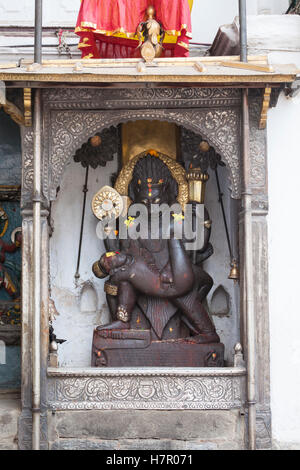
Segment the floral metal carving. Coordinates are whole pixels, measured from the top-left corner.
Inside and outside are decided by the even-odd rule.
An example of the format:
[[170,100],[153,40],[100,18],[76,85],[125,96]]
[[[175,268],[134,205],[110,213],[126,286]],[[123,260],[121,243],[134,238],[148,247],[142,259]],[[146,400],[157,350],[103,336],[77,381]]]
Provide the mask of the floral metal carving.
[[50,377],[48,384],[48,403],[50,408],[59,410],[68,409],[230,409],[242,406],[243,370],[236,369],[236,375],[224,374],[220,376],[215,372],[211,375],[201,376],[196,374],[164,373],[163,371],[158,374],[144,373],[129,374],[123,373],[98,376],[88,375],[64,374],[60,373],[60,377]]
[[178,107],[210,107],[233,106],[239,106],[241,99],[241,93],[239,89],[229,88],[206,88],[188,87],[168,88],[145,87],[141,88],[107,89],[81,89],[75,90],[71,88],[62,90],[54,89],[44,91],[44,102],[53,109],[128,109],[134,109]]
[[265,211],[268,210],[267,189],[267,174],[266,151],[266,132],[259,129],[259,124],[261,105],[261,98],[259,97],[251,96],[249,102],[250,139],[251,170],[251,184],[253,195],[253,210],[261,210]]
[[33,129],[29,128],[23,127],[21,132],[22,132],[22,184],[21,201],[23,206],[32,199],[33,177]]
[[[50,191],[50,200],[56,199],[56,189],[60,183],[65,166],[80,145],[93,135],[103,129],[118,125],[119,123],[137,120],[159,120],[171,122],[184,126],[202,135],[223,157],[229,168],[233,198],[240,198],[240,169],[239,146],[239,131],[240,123],[238,110],[234,108],[224,110],[218,109],[209,110],[205,109],[177,110],[142,110],[130,111],[126,110],[117,112],[113,111],[97,112],[88,111],[84,112],[71,111],[51,112],[51,119],[46,120],[45,130],[47,139],[49,143],[48,148],[49,155],[44,157],[44,191],[45,197],[49,188]],[[51,182],[51,188],[47,187],[48,176]],[[50,135],[46,134],[50,128]]]
[[[239,144],[240,122],[239,106],[240,102],[240,90],[228,88],[195,88],[191,87],[169,88],[162,88],[145,87],[136,89],[81,89],[47,90],[43,91],[44,111],[44,127],[43,184],[43,194],[46,204],[55,199],[57,188],[60,184],[65,166],[80,146],[96,133],[111,126],[116,126],[120,123],[141,119],[162,120],[175,123],[202,135],[222,156],[230,171],[230,180],[233,198],[239,198],[241,193]],[[22,199],[23,207],[30,201],[33,178],[33,167],[32,163],[33,141],[32,129],[28,128],[23,135],[23,156],[24,160],[23,183],[23,195]]]

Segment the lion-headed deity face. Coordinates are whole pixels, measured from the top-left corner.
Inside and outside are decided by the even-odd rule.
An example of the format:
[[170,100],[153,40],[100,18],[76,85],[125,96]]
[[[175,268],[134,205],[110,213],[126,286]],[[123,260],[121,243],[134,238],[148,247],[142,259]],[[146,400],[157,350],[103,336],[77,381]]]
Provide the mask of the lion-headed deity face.
[[135,167],[132,180],[129,189],[130,196],[134,203],[141,203],[149,207],[153,204],[168,204],[170,205],[176,202],[178,191],[177,183],[171,174],[167,166],[156,156],[152,155],[150,153],[138,161]]

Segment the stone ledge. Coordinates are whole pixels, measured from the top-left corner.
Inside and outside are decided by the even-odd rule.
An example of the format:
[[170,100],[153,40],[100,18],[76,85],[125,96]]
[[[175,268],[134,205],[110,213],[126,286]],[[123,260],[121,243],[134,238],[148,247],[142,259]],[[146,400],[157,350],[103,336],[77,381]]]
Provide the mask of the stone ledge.
[[144,368],[136,369],[99,368],[79,369],[48,369],[48,405],[50,409],[55,410],[154,410],[224,410],[237,409],[243,407],[245,392],[245,369],[241,367],[234,368]]
[[134,440],[122,440],[118,441],[108,440],[100,441],[102,440],[66,439],[61,439],[50,444],[50,450],[114,450],[118,451],[129,450],[133,450],[137,451],[142,450],[162,450],[166,451],[205,450],[244,450],[245,448],[242,441],[193,441],[182,441],[178,440],[174,441],[170,440],[142,440],[138,439]]
[[20,415],[20,401],[11,399],[1,399],[0,402],[0,443],[7,441],[13,442],[13,441],[17,435],[18,429],[18,419]]
[[246,371],[245,367],[230,367],[212,368],[208,367],[202,368],[188,367],[182,368],[178,367],[170,368],[165,367],[157,368],[148,367],[146,368],[141,367],[139,368],[97,368],[93,367],[81,368],[60,367],[58,368],[48,368],[47,373],[48,377],[105,377],[109,376],[113,377],[132,376],[136,377],[139,376],[155,376],[164,377],[168,376],[187,377],[191,376],[202,377],[217,377],[244,376],[246,375]]
[[140,411],[122,410],[124,411],[59,411],[54,414],[48,413],[49,439],[53,441],[57,439],[79,439],[119,440],[134,439],[185,440],[189,441],[194,439],[207,441],[216,439],[235,440],[244,435],[244,419],[240,414],[239,410],[220,411]]
[[0,451],[18,450],[18,444],[16,439],[1,439],[0,444]]

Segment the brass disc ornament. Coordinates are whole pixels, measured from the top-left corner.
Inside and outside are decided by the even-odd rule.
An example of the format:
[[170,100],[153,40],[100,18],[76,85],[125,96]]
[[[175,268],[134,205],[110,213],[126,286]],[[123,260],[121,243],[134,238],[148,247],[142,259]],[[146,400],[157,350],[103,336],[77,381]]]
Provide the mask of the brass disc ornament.
[[113,217],[118,218],[121,214],[123,210],[124,206],[123,199],[121,195],[113,188],[109,186],[103,186],[94,196],[92,202],[92,210],[95,216],[100,220],[106,217],[112,218]]

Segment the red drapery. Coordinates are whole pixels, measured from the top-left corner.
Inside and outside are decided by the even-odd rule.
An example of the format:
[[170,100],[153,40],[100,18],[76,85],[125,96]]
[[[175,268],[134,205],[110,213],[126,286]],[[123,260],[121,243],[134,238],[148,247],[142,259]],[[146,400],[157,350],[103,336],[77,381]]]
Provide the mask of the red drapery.
[[138,24],[145,19],[145,11],[150,4],[156,8],[156,17],[162,24],[167,34],[164,44],[164,57],[181,57],[188,56],[188,46],[191,35],[191,14],[188,0],[82,0],[75,31],[80,37],[79,47],[82,52],[82,58],[125,58],[140,57],[140,52],[136,50],[137,42],[135,34]]

